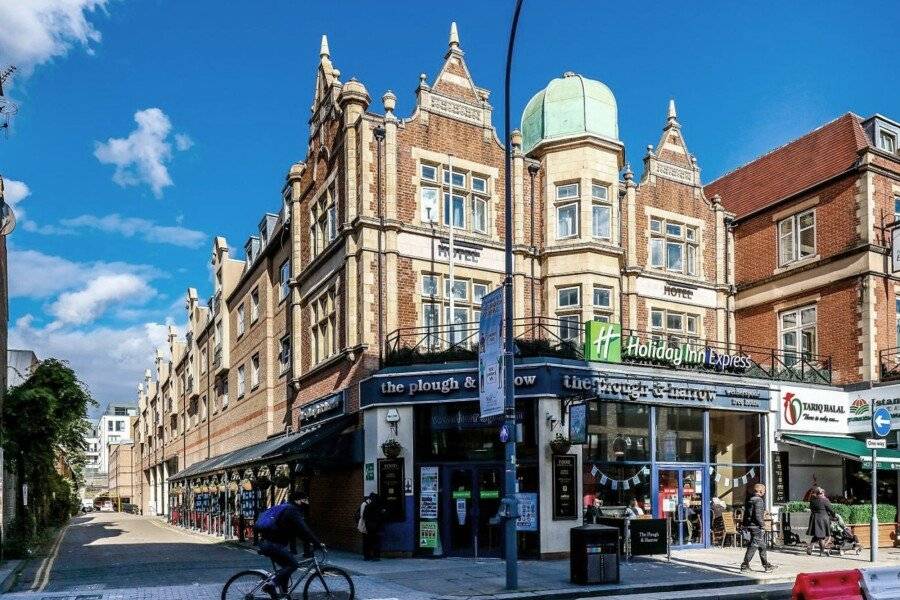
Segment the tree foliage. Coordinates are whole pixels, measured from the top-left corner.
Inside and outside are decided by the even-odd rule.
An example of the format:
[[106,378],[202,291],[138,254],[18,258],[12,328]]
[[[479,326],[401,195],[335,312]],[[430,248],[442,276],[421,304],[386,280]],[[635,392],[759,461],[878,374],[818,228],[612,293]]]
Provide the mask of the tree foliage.
[[[3,424],[0,435],[9,462],[18,475],[19,481],[29,484],[29,503],[27,507],[20,506],[17,517],[18,526],[13,529],[34,530],[65,522],[77,506],[76,490],[82,482],[86,447],[85,437],[90,428],[86,420],[88,407],[97,406],[87,389],[67,363],[54,359],[48,359],[41,362],[26,381],[9,391],[3,404]],[[62,464],[67,465],[71,473],[56,467]]]

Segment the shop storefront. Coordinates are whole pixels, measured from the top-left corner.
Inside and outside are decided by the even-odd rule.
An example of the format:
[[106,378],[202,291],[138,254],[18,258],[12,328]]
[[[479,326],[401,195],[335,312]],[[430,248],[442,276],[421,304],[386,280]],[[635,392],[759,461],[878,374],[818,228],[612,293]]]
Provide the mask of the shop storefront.
[[664,368],[552,358],[528,358],[517,361],[515,376],[517,416],[516,432],[501,431],[499,421],[480,421],[476,366],[472,362],[387,368],[359,384],[365,435],[365,492],[378,491],[388,504],[390,516],[384,550],[422,555],[500,556],[503,547],[499,526],[490,524],[504,495],[502,449],[505,434],[517,436],[519,518],[517,524],[519,549],[523,556],[553,556],[568,552],[569,528],[581,524],[585,507],[597,497],[603,501],[604,515],[621,516],[632,501],[646,513],[673,521],[673,543],[677,546],[702,546],[710,544],[713,494],[728,504],[743,502],[746,485],[763,481],[766,473],[765,429],[770,397],[770,382],[732,375],[687,373]]

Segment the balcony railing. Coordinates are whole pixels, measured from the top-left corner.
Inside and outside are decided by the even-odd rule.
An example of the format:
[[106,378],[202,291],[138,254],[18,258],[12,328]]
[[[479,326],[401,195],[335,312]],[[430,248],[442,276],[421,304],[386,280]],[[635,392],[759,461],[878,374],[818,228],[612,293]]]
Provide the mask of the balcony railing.
[[[673,366],[671,361],[640,358],[623,354],[622,363],[695,370],[776,380],[823,384],[831,384],[831,360],[829,356],[799,353],[742,344],[728,344],[718,341],[669,336],[658,333],[623,328],[621,334],[624,341],[634,336],[644,343],[665,343],[674,347],[686,346],[697,353],[704,354],[712,351],[721,355],[738,355],[748,357],[742,369],[717,368],[705,362]],[[403,328],[390,333],[385,340],[385,366],[397,366],[472,360],[477,359],[478,343],[478,322]],[[554,357],[576,359],[584,359],[584,325],[549,317],[527,317],[513,320],[517,357]],[[896,363],[897,377],[900,378],[900,363]]]
[[881,381],[889,381],[900,380],[900,347],[894,347],[880,350],[879,354],[880,376]]

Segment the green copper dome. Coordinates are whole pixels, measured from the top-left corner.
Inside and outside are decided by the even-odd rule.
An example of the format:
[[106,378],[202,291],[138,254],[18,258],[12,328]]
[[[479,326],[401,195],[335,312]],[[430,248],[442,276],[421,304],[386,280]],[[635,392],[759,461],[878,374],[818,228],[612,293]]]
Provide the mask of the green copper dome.
[[585,78],[572,72],[567,72],[560,78],[553,79],[544,90],[540,91],[528,102],[522,116],[521,131],[523,138],[523,152],[528,153],[541,142],[586,134],[591,134],[618,141],[617,107],[615,97],[609,88],[601,82]]

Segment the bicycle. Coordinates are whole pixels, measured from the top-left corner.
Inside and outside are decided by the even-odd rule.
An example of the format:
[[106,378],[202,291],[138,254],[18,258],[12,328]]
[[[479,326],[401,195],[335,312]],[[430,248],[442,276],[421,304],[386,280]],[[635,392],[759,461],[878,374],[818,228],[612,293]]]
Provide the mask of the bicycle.
[[[312,557],[300,560],[300,566],[291,576],[287,594],[279,594],[278,598],[294,598],[294,592],[304,580],[303,600],[355,600],[354,584],[347,572],[338,567],[327,564],[327,550],[321,547],[322,558],[320,562],[314,551]],[[273,561],[273,571],[258,569],[241,571],[230,578],[222,589],[221,600],[273,600],[271,596],[262,587],[269,583],[273,584],[277,568]]]

